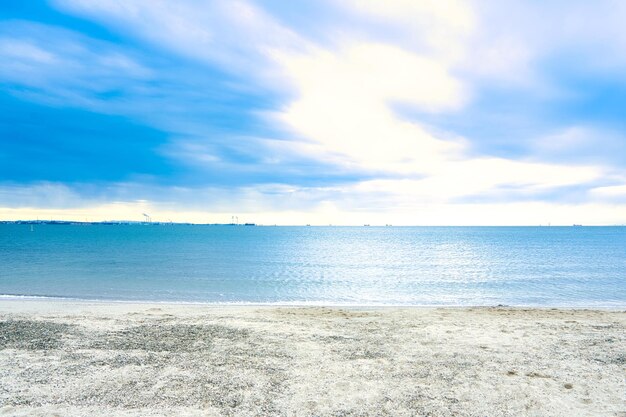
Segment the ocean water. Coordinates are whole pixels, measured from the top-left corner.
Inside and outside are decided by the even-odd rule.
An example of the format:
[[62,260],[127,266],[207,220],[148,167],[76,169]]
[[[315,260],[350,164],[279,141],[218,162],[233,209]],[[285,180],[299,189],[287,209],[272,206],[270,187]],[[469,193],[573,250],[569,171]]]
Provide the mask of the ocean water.
[[36,225],[32,232],[29,225],[0,224],[0,296],[61,297],[95,300],[346,305],[510,305],[596,307],[626,307],[626,227],[270,227],[171,225]]

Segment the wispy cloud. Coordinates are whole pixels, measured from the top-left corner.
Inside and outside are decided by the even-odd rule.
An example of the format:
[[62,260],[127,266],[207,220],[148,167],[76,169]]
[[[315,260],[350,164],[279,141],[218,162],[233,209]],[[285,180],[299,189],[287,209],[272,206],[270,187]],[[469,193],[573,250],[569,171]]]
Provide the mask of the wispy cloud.
[[228,1],[214,0],[203,2],[187,1],[175,2],[142,0],[128,1],[107,0],[100,2],[91,2],[79,0],[56,0],[55,4],[63,10],[101,22],[117,30],[122,34],[146,41],[155,47],[169,52],[175,55],[211,65],[216,65],[232,73],[242,74],[249,78],[265,77],[270,80],[273,76],[267,67],[270,62],[268,55],[275,49],[302,49],[307,43],[294,32],[276,22],[272,17],[254,4],[240,0]]
[[[141,64],[122,48],[106,42],[94,40],[72,31],[52,26],[20,21],[0,22],[0,58],[4,62],[0,69],[0,77],[13,93],[25,95],[43,102],[59,105],[67,102],[87,107],[105,101],[100,95],[128,86],[132,83],[148,82],[152,76],[150,70]],[[105,106],[101,105],[98,109],[102,110]]]

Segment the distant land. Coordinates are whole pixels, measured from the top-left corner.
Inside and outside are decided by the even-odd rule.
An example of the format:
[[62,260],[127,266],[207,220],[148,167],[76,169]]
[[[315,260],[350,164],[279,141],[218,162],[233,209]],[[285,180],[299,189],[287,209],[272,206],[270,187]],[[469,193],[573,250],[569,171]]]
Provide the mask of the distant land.
[[[52,220],[0,220],[0,224],[15,224],[38,225],[80,225],[84,226],[93,225],[149,225],[158,226],[181,225],[216,226],[278,226],[275,224],[269,224],[265,225],[253,223],[204,223],[180,222],[166,221],[168,222],[152,221],[120,220],[94,221]],[[448,226],[451,227],[584,227],[624,227],[624,224],[604,225],[599,226],[593,225],[572,224],[570,225],[525,225],[493,226],[486,225],[478,226]],[[401,225],[398,227],[448,227],[445,225],[428,226],[416,225]],[[339,224],[317,225],[305,224],[307,225],[289,225],[292,226],[343,226]],[[363,225],[344,225],[351,227],[367,227],[371,224],[365,224]],[[374,227],[391,227],[391,224],[371,225]]]
[[11,221],[0,221],[0,224],[6,224],[51,225],[198,225],[243,226],[258,226],[254,223],[200,223],[178,222],[162,222],[152,221],[148,222],[144,221],[119,220],[101,221],[96,222],[84,221],[49,220],[48,220],[15,220]]

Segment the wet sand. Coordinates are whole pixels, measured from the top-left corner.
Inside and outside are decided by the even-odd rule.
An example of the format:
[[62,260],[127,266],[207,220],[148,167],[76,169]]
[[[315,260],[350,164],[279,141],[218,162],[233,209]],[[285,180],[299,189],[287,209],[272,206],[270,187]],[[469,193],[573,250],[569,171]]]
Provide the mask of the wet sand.
[[466,416],[626,416],[626,313],[613,311],[492,308],[395,308],[373,309],[245,307],[0,300],[0,415],[15,416]]

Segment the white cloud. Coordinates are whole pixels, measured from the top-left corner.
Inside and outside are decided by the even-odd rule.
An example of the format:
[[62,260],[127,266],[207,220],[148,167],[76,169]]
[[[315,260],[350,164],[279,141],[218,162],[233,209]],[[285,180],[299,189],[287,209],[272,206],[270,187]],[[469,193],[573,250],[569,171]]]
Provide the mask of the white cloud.
[[624,185],[616,185],[610,186],[598,187],[591,189],[591,194],[596,197],[605,198],[611,198],[622,197],[622,198],[626,197],[626,184]]
[[444,203],[460,198],[487,194],[501,187],[515,188],[530,196],[536,193],[556,188],[590,182],[600,177],[601,171],[592,167],[564,167],[545,164],[518,162],[496,158],[482,158],[453,162],[446,162],[439,168],[439,172],[433,173],[424,179],[380,179],[361,182],[354,187],[358,191],[384,194],[392,196],[391,201],[401,201],[405,204]]
[[563,127],[535,138],[528,138],[528,152],[546,160],[567,162],[571,164],[580,161],[592,161],[597,164],[605,166],[607,171],[615,171],[619,174],[619,169],[608,167],[618,167],[626,161],[626,139],[621,131],[600,126],[578,124]]
[[398,40],[403,47],[420,49],[424,47],[431,53],[437,55],[440,59],[451,60],[458,59],[463,52],[463,41],[475,30],[476,21],[474,12],[468,2],[461,0],[423,0],[419,1],[407,0],[391,0],[387,1],[367,0],[351,0],[341,3],[344,7],[348,7],[354,12],[364,14],[375,20],[387,21],[394,30],[400,30],[401,34]]
[[278,57],[297,89],[300,96],[275,117],[308,141],[296,146],[307,152],[318,152],[320,158],[329,158],[352,168],[408,173],[425,172],[445,154],[453,154],[459,150],[460,144],[435,139],[417,124],[398,120],[388,106],[394,102],[405,102],[423,110],[435,112],[459,107],[465,99],[465,93],[460,82],[448,74],[445,66],[435,60],[409,53],[393,46],[377,44],[359,44],[338,52],[320,51],[308,56],[284,54]]
[[47,206],[62,209],[74,207],[81,204],[83,199],[79,194],[66,185],[56,183],[45,182],[41,183],[21,186],[17,185],[0,185],[0,206],[4,206],[5,210],[15,210],[19,215],[19,208],[30,207],[36,209]]
[[394,178],[366,181],[356,185],[355,190],[386,195],[393,194],[405,204],[424,202],[444,203],[463,197],[487,194],[501,187],[516,188],[530,196],[554,188],[592,183],[605,175],[604,169],[592,166],[539,163],[484,156],[470,156],[464,139],[445,139],[430,132],[417,122],[404,120],[392,111],[391,103],[401,101],[427,112],[442,112],[457,111],[467,99],[463,82],[452,76],[445,62],[386,45],[358,43],[351,48],[337,51],[318,51],[308,56],[282,56],[282,60],[300,95],[276,117],[307,141],[291,144],[292,148],[353,170],[373,173]]
[[0,40],[0,54],[6,58],[8,63],[14,60],[22,60],[40,64],[50,64],[56,62],[56,57],[49,52],[30,42],[18,39],[12,39],[4,38]]
[[550,83],[546,69],[560,71],[556,66],[561,65],[579,74],[602,76],[609,75],[622,78],[626,65],[626,36],[622,25],[626,18],[626,3],[612,0],[590,2],[582,0],[543,2],[531,2],[520,0],[468,0],[468,4],[476,11],[477,25],[465,48],[466,54],[458,69],[487,83],[502,83],[509,88],[514,87],[526,89],[532,88],[532,93],[545,96],[565,95],[577,92],[560,91],[559,87]]
[[[279,203],[289,197],[282,193],[274,194],[270,197],[262,193],[230,189],[230,201],[237,201],[236,205],[222,206],[210,203],[203,207],[194,206],[186,207],[153,201],[92,202],[69,208],[41,208],[33,206],[14,208],[0,206],[0,218],[9,220],[28,219],[54,219],[87,221],[124,220],[143,221],[142,213],[149,213],[154,221],[166,221],[209,223],[228,223],[233,215],[238,216],[240,222],[254,222],[258,224],[301,225],[307,224],[320,225],[377,225],[392,224],[397,226],[404,225],[567,225],[575,224],[600,225],[626,224],[626,205],[602,203],[566,204],[539,202],[520,202],[493,204],[459,204],[437,203],[422,204],[413,202],[407,206],[401,201],[389,200],[388,205],[392,210],[382,207],[378,209],[360,206],[361,202],[344,195],[344,200],[325,200],[311,201],[307,207]],[[168,193],[168,189],[162,189],[162,193]],[[264,199],[258,204],[258,198]]]
[[580,126],[570,126],[560,131],[535,139],[533,144],[536,149],[542,153],[547,152],[561,152],[586,146],[592,139],[593,134],[590,129]]

